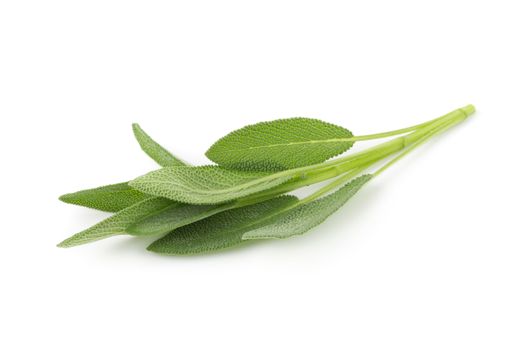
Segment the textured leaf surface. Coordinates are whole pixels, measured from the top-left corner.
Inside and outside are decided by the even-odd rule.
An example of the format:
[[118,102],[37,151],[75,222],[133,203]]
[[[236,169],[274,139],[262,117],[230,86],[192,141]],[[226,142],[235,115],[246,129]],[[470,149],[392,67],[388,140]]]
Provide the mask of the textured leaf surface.
[[353,144],[352,138],[353,134],[345,128],[315,119],[303,118],[290,118],[250,125],[232,132],[213,144],[206,154],[209,159],[222,166],[230,168],[245,170],[260,170],[265,171],[289,169],[319,163],[338,155],[350,148]]
[[126,183],[119,183],[80,191],[63,195],[59,199],[66,203],[78,205],[100,210],[110,212],[116,212],[145,199],[151,197],[143,193],[132,188]]
[[[62,195],[59,199],[64,202],[109,212],[117,212],[125,208],[151,197],[129,186],[127,182],[103,186],[79,191]],[[145,152],[159,164],[163,166],[186,165],[183,161],[174,156],[156,142],[137,124],[133,124],[133,129],[135,136],[141,147]]]
[[182,203],[174,203],[165,209],[157,213],[155,213],[133,224],[125,230],[130,234],[140,236],[165,234],[174,230],[175,229],[203,219],[231,208],[232,204],[214,205],[197,205]]
[[244,172],[226,169],[215,166],[180,167],[163,168],[149,173],[130,182],[130,186],[142,192],[156,196],[168,198],[177,201],[193,204],[215,204],[225,202],[265,190],[279,185],[291,179],[293,176],[273,176],[269,173],[253,172]]
[[133,131],[136,138],[142,150],[147,154],[161,166],[171,166],[186,165],[183,161],[174,156],[168,151],[163,147],[151,138],[136,122],[133,126]]
[[87,243],[115,235],[124,234],[126,228],[136,221],[141,219],[172,204],[173,202],[167,199],[161,198],[150,198],[142,201],[120,211],[108,218],[87,229],[76,234],[58,244],[59,247],[70,247]]
[[297,202],[297,198],[292,196],[283,196],[245,207],[230,210],[220,213],[203,220],[179,228],[162,238],[152,243],[148,248],[148,250],[167,255],[181,255],[202,253],[227,248],[242,243],[242,235],[249,230],[264,222],[265,218],[290,206]]
[[302,234],[314,227],[320,224],[344,204],[366,183],[373,177],[369,174],[360,176],[331,194],[309,203],[301,205],[273,218],[263,226],[250,231],[244,234],[242,239],[247,240],[252,239],[285,238]]

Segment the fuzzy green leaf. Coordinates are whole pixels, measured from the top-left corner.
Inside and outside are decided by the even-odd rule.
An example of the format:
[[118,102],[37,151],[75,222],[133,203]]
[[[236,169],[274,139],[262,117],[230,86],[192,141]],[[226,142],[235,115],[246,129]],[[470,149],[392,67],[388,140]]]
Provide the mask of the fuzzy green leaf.
[[136,122],[132,125],[134,134],[142,150],[160,165],[163,166],[172,166],[187,165],[183,161],[174,156],[168,151],[163,147],[151,138]]
[[309,203],[298,206],[272,218],[265,225],[245,233],[242,238],[243,240],[277,238],[287,238],[296,235],[302,234],[314,227],[320,224],[344,204],[373,177],[368,174],[360,176],[331,194]]
[[232,208],[232,204],[214,205],[196,205],[176,202],[157,213],[155,213],[133,224],[126,229],[127,233],[138,236],[157,235],[168,233],[178,228],[203,219],[229,209]]
[[58,198],[65,203],[73,204],[109,212],[117,212],[127,207],[150,197],[150,196],[143,193],[132,188],[126,183],[118,183],[80,191],[63,195]]
[[[109,212],[117,212],[125,208],[151,197],[130,187],[126,181],[122,183],[113,184],[62,195],[59,199],[64,202]],[[133,128],[134,134],[142,149],[159,164],[164,166],[181,165],[187,164],[171,154],[156,142],[137,124],[133,124]]]
[[233,169],[271,171],[295,168],[320,163],[344,152],[350,148],[353,144],[352,138],[353,134],[345,128],[315,119],[305,118],[291,118],[253,124],[234,131],[222,138],[210,147],[206,154],[209,159],[222,166]]
[[291,206],[297,202],[297,198],[292,196],[282,196],[273,199],[248,206],[226,211],[189,225],[178,228],[164,237],[152,243],[148,248],[148,250],[158,253],[169,255],[182,255],[203,253],[226,248],[239,244],[243,242],[242,237],[244,233],[260,224],[269,216],[286,208]]
[[233,200],[277,186],[293,178],[293,176],[286,174],[282,175],[257,172],[245,172],[230,170],[215,166],[180,167],[167,167],[149,173],[130,182],[130,186],[142,192],[156,196],[168,198],[177,201],[193,204],[217,204]]
[[112,236],[114,235],[125,234],[126,228],[136,221],[140,220],[149,215],[165,208],[173,203],[172,201],[162,198],[150,198],[142,201],[120,211],[108,218],[100,222],[89,228],[74,235],[58,244],[59,247],[71,247],[91,242]]

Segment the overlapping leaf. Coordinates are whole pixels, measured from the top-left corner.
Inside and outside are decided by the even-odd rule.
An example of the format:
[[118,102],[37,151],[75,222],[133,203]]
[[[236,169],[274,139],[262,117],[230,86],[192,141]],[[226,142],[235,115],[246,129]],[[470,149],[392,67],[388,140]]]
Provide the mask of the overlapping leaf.
[[290,196],[282,196],[252,205],[226,211],[189,225],[178,228],[164,237],[152,243],[148,248],[148,250],[167,255],[181,255],[202,253],[230,247],[239,244],[243,242],[242,237],[244,233],[264,222],[265,219],[293,205],[297,202],[297,198]]
[[132,188],[126,183],[113,184],[66,194],[59,197],[60,200],[66,203],[78,205],[109,212],[117,212],[125,208],[152,196],[150,196],[145,194]]
[[[125,208],[152,196],[145,194],[130,187],[126,181],[122,183],[113,184],[62,195],[59,199],[66,203],[78,205],[109,212],[117,212]],[[163,166],[185,165],[186,163],[174,156],[168,151],[156,142],[137,124],[133,124],[133,131],[137,140],[144,152],[159,164]]]
[[149,198],[142,201],[120,211],[108,218],[85,230],[78,233],[58,244],[59,247],[70,247],[91,242],[112,236],[126,233],[125,229],[133,223],[146,217],[174,203],[166,198]]
[[193,204],[216,204],[229,201],[275,187],[292,179],[293,175],[283,175],[258,172],[246,172],[226,169],[215,166],[185,167],[179,166],[177,167],[167,167],[149,173],[130,182],[130,186],[140,191],[151,195],[168,198],[177,201]]
[[250,125],[232,132],[219,140],[205,153],[209,159],[222,166],[235,169],[248,170],[272,171],[295,168],[323,162],[348,150],[353,144],[352,138],[353,134],[345,128],[315,119],[303,118],[290,118]]
[[277,238],[287,238],[296,235],[302,234],[314,227],[320,224],[344,204],[373,177],[369,174],[360,176],[331,194],[306,204],[298,206],[272,218],[262,226],[245,233],[242,237],[243,240]]
[[130,234],[138,236],[157,235],[168,233],[179,227],[201,220],[210,216],[232,208],[232,204],[212,205],[197,205],[175,202],[168,207],[141,220],[136,222],[125,230]]

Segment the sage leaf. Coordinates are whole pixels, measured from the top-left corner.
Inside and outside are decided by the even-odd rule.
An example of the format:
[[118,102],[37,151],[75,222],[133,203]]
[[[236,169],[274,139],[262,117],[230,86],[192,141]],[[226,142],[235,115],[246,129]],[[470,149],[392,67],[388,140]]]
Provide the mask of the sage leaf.
[[[78,205],[108,212],[116,212],[150,197],[152,197],[130,187],[126,181],[118,184],[107,185],[66,194],[59,197],[60,200],[66,203]],[[136,123],[133,126],[133,131],[136,138],[141,147],[145,152],[162,166],[181,165],[185,165],[186,163],[174,156],[155,141]]]
[[130,187],[127,183],[124,182],[80,191],[72,193],[65,194],[59,197],[60,200],[66,203],[78,205],[95,209],[108,212],[117,212],[125,208],[152,196],[150,196],[134,189]]
[[135,122],[132,126],[135,137],[143,151],[161,166],[175,166],[186,165],[186,163],[176,157],[155,141]]
[[292,196],[286,195],[255,204],[222,212],[208,218],[179,228],[173,231],[164,237],[152,243],[147,249],[154,252],[167,255],[183,255],[203,253],[226,248],[243,243],[242,237],[245,232],[255,227],[262,222],[269,216],[291,206],[297,202],[297,198]]
[[224,167],[243,170],[275,171],[300,167],[319,163],[345,152],[353,145],[353,134],[345,128],[315,119],[305,118],[291,118],[253,124],[230,133],[213,144],[206,153],[207,158]]
[[278,238],[280,239],[302,234],[314,227],[320,224],[343,205],[354,195],[361,189],[361,187],[374,177],[370,173],[356,178],[333,193],[311,202],[296,207],[271,218],[262,226],[245,233],[242,237],[243,240]]
[[[473,105],[469,105],[426,122],[403,128],[365,135],[354,136],[346,129],[314,119],[294,118],[251,125],[233,132],[218,141],[208,150],[207,155],[216,165],[192,167],[177,159],[145,133],[136,123],[132,129],[142,149],[163,167],[130,181],[67,194],[59,198],[65,202],[115,212],[112,216],[60,243],[60,247],[75,246],[107,237],[126,233],[138,236],[166,235],[150,245],[148,250],[169,255],[202,253],[230,247],[250,240],[279,239],[300,235],[323,222],[361,189],[367,182],[381,174],[422,144],[463,121],[476,110]],[[396,137],[348,156],[326,161],[350,148],[354,142],[380,139]],[[329,179],[334,179],[300,200],[285,194]],[[379,165],[371,174],[357,176],[367,169]]]
[[142,192],[155,196],[168,198],[180,202],[194,204],[216,204],[226,202],[268,189],[275,187],[295,177],[289,174],[273,174],[258,172],[246,172],[230,170],[215,166],[184,167],[178,166],[162,168],[144,175],[130,182],[130,186]]
[[232,204],[214,205],[197,205],[174,202],[173,204],[162,210],[134,223],[126,229],[127,233],[138,236],[159,235],[168,233],[179,227],[198,221],[226,210],[232,208]]
[[93,226],[70,237],[58,244],[58,247],[71,247],[91,242],[112,236],[126,233],[126,228],[136,221],[141,219],[153,213],[163,209],[172,204],[173,202],[164,198],[148,198],[116,213],[110,217],[98,223]]

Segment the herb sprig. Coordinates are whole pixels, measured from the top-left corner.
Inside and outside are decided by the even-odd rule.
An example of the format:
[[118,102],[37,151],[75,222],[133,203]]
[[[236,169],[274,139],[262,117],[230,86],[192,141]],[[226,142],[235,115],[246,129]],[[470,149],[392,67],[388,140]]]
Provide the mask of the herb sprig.
[[[64,202],[115,213],[108,218],[58,244],[59,247],[71,247],[116,235],[153,236],[159,238],[147,248],[151,251],[168,255],[204,253],[226,248],[248,241],[275,238],[286,238],[302,234],[321,223],[343,205],[367,183],[420,145],[464,120],[476,110],[471,104],[432,120],[406,128],[376,134],[356,136],[345,128],[314,119],[304,118],[290,118],[250,125],[230,133],[213,144],[205,154],[215,165],[192,166],[174,156],[145,133],[138,124],[133,124],[134,134],[142,149],[162,167],[133,180],[63,195],[59,198]],[[353,154],[335,158],[350,149],[354,142],[391,138],[387,141]],[[288,193],[327,180],[331,181],[302,199]],[[364,173],[375,165],[375,171]]]

